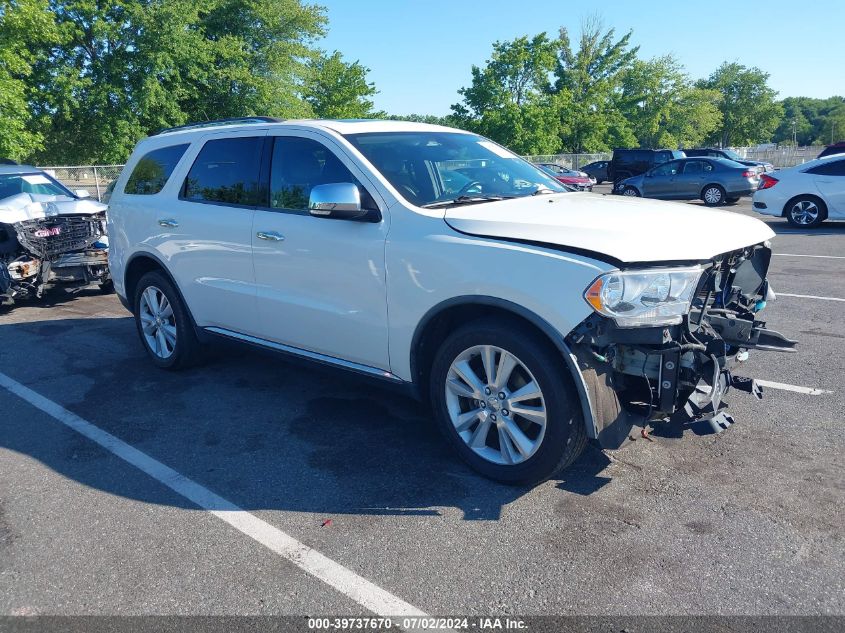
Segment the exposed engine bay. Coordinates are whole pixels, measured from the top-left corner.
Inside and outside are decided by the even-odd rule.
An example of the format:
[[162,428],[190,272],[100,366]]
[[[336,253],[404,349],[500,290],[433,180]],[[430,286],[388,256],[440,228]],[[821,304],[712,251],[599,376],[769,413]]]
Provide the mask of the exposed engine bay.
[[[59,284],[82,286],[98,284],[105,289],[111,287],[108,263],[108,240],[106,233],[105,205],[91,200],[77,198],[71,194],[60,195],[20,192],[0,199],[0,305],[13,303],[26,298],[40,298],[49,287]],[[46,185],[54,185],[40,174],[24,174],[16,178],[44,179]]]
[[705,265],[689,312],[681,324],[661,327],[619,328],[612,320],[598,314],[592,315],[569,334],[568,341],[579,362],[593,404],[596,436],[605,448],[618,448],[637,421],[646,424],[679,419],[688,422],[704,420],[718,433],[734,422],[726,410],[725,395],[732,389],[762,398],[762,389],[754,380],[732,373],[748,356],[748,350],[795,352],[795,342],[766,327],[766,323],[758,319],[758,314],[774,296],[766,277],[772,252],[765,243],[720,255]]

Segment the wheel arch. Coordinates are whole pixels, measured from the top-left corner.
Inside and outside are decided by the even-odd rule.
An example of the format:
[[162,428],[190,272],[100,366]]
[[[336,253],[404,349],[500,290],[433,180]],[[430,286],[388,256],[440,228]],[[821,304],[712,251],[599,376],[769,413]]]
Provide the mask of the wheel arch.
[[827,219],[828,215],[828,209],[826,203],[820,196],[809,193],[803,193],[791,197],[784,205],[781,213],[781,217],[787,217],[789,208],[798,200],[802,198],[810,198],[816,201],[819,206],[820,212],[824,219]]
[[484,317],[498,316],[520,322],[553,345],[559,351],[570,374],[579,397],[582,414],[588,437],[597,439],[598,431],[592,401],[583,375],[580,370],[576,358],[560,333],[545,319],[523,306],[501,298],[479,295],[467,295],[446,300],[434,306],[425,314],[416,327],[411,343],[410,366],[414,391],[418,398],[427,392],[428,373],[437,350],[442,342],[457,325]]
[[138,283],[143,276],[149,272],[157,271],[165,276],[177,293],[187,313],[196,334],[200,340],[205,340],[209,337],[198,326],[190,308],[180,288],[175,279],[161,259],[153,254],[145,251],[134,254],[128,261],[124,273],[124,289],[127,309],[134,314],[134,300]]

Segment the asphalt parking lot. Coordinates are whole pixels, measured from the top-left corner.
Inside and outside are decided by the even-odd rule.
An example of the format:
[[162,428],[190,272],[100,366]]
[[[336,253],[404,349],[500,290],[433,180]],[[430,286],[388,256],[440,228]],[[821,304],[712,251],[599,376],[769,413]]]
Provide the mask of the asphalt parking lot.
[[[312,574],[224,518],[232,509],[215,496],[197,504],[61,422],[58,407],[52,416],[3,386],[0,394],[0,614],[367,614],[366,597],[378,589],[428,614],[845,614],[845,413],[845,223],[826,223],[819,230],[793,231],[780,219],[767,219],[777,233],[770,279],[779,297],[763,312],[770,327],[801,341],[798,355],[753,353],[743,373],[787,388],[766,388],[763,402],[738,393],[729,398],[736,425],[716,436],[708,428],[658,429],[652,442],[641,438],[618,452],[589,450],[564,477],[531,489],[504,487],[475,475],[448,452],[421,405],[352,376],[240,348],[220,350],[204,366],[182,373],[159,372],[146,360],[130,317],[112,294],[55,292],[48,300],[0,314],[0,372],[9,380],[56,404],[260,520],[265,534],[285,534],[332,560],[331,578],[347,570],[371,583],[360,600]],[[751,215],[748,199],[730,210]]]

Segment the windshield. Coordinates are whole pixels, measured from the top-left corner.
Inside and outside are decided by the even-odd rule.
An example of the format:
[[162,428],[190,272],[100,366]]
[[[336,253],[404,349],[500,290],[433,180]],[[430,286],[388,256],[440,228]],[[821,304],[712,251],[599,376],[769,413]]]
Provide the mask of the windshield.
[[65,196],[71,198],[75,197],[69,190],[43,172],[35,172],[31,173],[24,173],[0,175],[0,200],[23,193],[30,194],[52,196]]
[[734,152],[730,150],[723,150],[724,155],[728,158],[735,161],[738,161],[745,160],[735,152]]
[[472,134],[442,132],[380,132],[345,135],[348,139],[408,201],[419,206],[471,202],[518,197],[542,193],[555,193],[568,191],[560,183],[531,164],[493,142]]

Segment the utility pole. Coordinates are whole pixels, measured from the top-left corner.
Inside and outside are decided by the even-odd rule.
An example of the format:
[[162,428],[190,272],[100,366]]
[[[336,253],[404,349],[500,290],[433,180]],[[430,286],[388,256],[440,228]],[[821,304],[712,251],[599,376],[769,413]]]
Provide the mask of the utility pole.
[[794,118],[792,121],[793,141],[793,146],[797,147],[797,142],[796,125],[796,121]]
[[831,144],[835,143],[834,137],[834,133],[836,125],[836,120],[832,120],[831,123]]

